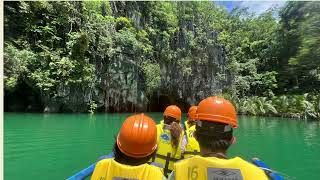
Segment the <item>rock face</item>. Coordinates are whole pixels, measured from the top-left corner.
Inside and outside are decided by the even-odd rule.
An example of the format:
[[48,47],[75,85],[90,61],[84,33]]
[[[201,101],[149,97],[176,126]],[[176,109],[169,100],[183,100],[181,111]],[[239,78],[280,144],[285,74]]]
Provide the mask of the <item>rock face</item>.
[[145,104],[145,97],[143,89],[143,84],[142,74],[136,64],[125,61],[116,60],[112,60],[105,69],[106,69],[106,73],[102,76],[98,76],[100,89],[95,89],[94,92],[93,99],[97,99],[98,107],[103,108],[99,110],[107,112],[129,112],[142,111]]
[[[217,42],[217,33],[210,30],[201,33],[206,37],[203,41],[200,46],[193,50],[189,45],[190,43],[187,37],[188,32],[192,34],[193,38],[197,37],[198,32],[193,23],[180,23],[180,29],[170,39],[170,47],[177,55],[170,60],[163,60],[160,55],[155,61],[160,67],[160,80],[157,86],[151,94],[146,92],[146,78],[142,68],[144,57],[138,58],[133,61],[123,54],[132,52],[120,52],[117,56],[107,59],[96,58],[94,62],[95,68],[95,76],[89,87],[72,87],[64,86],[58,87],[58,92],[53,99],[40,94],[32,94],[31,98],[38,99],[40,96],[41,102],[37,101],[37,107],[42,107],[41,112],[88,112],[89,103],[93,102],[97,104],[97,111],[102,112],[131,112],[154,111],[163,111],[165,107],[171,104],[177,104],[183,111],[187,111],[190,105],[198,104],[202,99],[210,96],[219,94],[231,84],[231,74],[227,70],[227,59],[223,48]],[[136,2],[118,2],[112,1],[110,3],[115,17],[125,16],[133,20],[135,28],[139,29],[143,28],[147,20],[139,12],[143,7]],[[162,39],[159,37],[151,40],[154,47]],[[21,104],[18,107],[20,111],[28,111],[28,103],[23,109]],[[9,107],[10,97],[6,98],[6,106]],[[15,107],[5,108],[9,111],[16,111]],[[139,56],[138,53],[132,56]]]
[[[227,60],[224,50],[217,42],[217,33],[213,31],[208,30],[205,35],[207,38],[206,42],[203,42],[203,47],[199,47],[198,50],[192,51],[198,53],[191,56],[178,55],[176,59],[170,61],[156,60],[160,67],[160,76],[161,78],[159,88],[153,94],[146,97],[144,82],[145,79],[138,66],[129,63],[125,61],[118,61],[113,63],[108,70],[113,78],[113,81],[108,81],[111,77],[105,79],[103,83],[104,101],[100,98],[99,105],[105,107],[104,111],[163,111],[166,106],[170,104],[178,104],[182,109],[186,110],[191,105],[199,103],[203,98],[214,95],[221,94],[223,89],[228,88],[231,80],[231,74],[226,70]],[[115,16],[126,16],[132,19],[137,29],[140,28],[145,24],[145,19],[140,17],[140,13],[136,13],[144,8],[135,2],[111,2]],[[185,30],[180,30],[172,39],[171,48],[176,51],[179,49],[188,49],[188,42]],[[190,31],[195,35],[197,31],[195,27],[192,23],[187,23],[179,29],[186,29]],[[158,39],[153,43],[155,44],[163,39]],[[101,98],[101,90],[97,93]]]
[[[227,87],[226,79],[228,75],[224,70],[225,66],[225,58],[223,55],[221,50],[213,49],[207,52],[216,51],[212,55],[212,57],[207,59],[203,62],[199,63],[194,63],[191,67],[191,75],[187,76],[184,75],[182,70],[178,68],[172,64],[161,64],[161,84],[162,89],[160,94],[172,95],[191,105],[192,104],[196,104],[203,98],[221,93],[223,88]],[[222,75],[225,77],[218,77]]]

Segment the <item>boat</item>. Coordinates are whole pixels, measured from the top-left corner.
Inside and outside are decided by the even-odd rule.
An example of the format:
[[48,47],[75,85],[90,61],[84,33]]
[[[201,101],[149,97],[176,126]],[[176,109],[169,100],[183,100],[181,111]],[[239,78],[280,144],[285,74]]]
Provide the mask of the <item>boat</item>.
[[94,170],[95,166],[97,162],[103,159],[111,158],[114,157],[114,153],[113,152],[109,154],[104,156],[99,157],[97,161],[96,162],[92,164],[88,167],[67,178],[67,180],[83,180],[88,177],[91,176]]
[[[88,177],[91,176],[94,170],[95,166],[98,161],[103,159],[110,158],[114,157],[114,154],[112,153],[109,154],[104,156],[101,156],[96,162],[92,164],[88,167],[80,171],[68,178],[66,179],[69,180],[83,180]],[[268,176],[271,180],[284,180],[284,178],[275,171],[274,171],[268,167],[265,163],[258,158],[253,158],[252,161],[252,163],[263,170]]]
[[264,170],[264,171],[268,176],[271,180],[284,180],[284,178],[275,171],[271,169],[262,161],[258,158],[253,158],[252,161],[253,165],[254,164],[263,170]]

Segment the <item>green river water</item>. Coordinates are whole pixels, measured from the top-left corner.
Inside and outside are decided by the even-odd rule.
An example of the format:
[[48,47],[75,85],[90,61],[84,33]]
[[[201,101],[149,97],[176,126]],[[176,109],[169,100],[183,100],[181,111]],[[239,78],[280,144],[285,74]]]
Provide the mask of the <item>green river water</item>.
[[[44,179],[48,180],[65,179],[94,162],[99,156],[107,154],[111,151],[114,142],[114,138],[124,120],[129,114],[98,114],[94,115],[84,114],[44,114],[4,113],[4,178],[7,180],[30,179]],[[238,142],[230,147],[229,157],[240,156],[249,161],[252,157],[258,157],[274,169],[288,176],[287,179],[320,179],[320,124],[317,122],[308,122],[278,118],[244,117],[239,117],[239,128],[234,131]],[[162,113],[147,113],[158,122],[162,118]]]

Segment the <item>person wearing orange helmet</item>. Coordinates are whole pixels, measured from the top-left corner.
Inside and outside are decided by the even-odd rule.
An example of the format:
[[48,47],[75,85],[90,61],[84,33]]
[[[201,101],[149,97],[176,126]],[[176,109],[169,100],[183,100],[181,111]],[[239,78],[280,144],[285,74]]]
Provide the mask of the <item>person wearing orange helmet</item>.
[[164,174],[166,175],[173,170],[173,163],[180,159],[183,152],[185,148],[186,142],[184,138],[184,133],[180,125],[181,117],[181,111],[179,107],[175,105],[169,105],[165,110],[163,114],[164,120],[160,122],[157,126],[157,137],[158,149],[155,157],[154,162],[161,164],[164,168]]
[[209,97],[201,101],[198,106],[197,113],[197,119],[195,137],[199,141],[201,157],[197,155],[180,161],[174,164],[174,170],[170,175],[169,179],[175,179],[179,180],[190,179],[222,179],[253,180],[251,179],[267,180],[268,178],[261,169],[239,157],[228,159],[227,155],[227,151],[231,144],[235,143],[235,138],[233,135],[233,128],[238,128],[238,123],[235,108],[229,101],[214,95],[213,97]]
[[187,143],[186,148],[183,154],[183,158],[186,158],[195,155],[199,154],[200,150],[199,144],[198,143],[194,136],[195,129],[195,125],[197,117],[196,110],[197,112],[197,106],[191,106],[189,109],[187,116],[187,121],[185,121],[185,136]]
[[197,106],[191,106],[189,109],[187,116],[187,121],[185,121],[185,129],[187,130],[191,127],[195,125],[197,117],[196,116]]
[[147,163],[154,155],[156,151],[157,147],[157,131],[155,123],[151,118],[143,114],[139,114],[128,117],[123,124],[117,136],[113,151],[114,155],[114,158],[105,159],[101,160],[96,164],[91,180],[99,180],[103,179],[107,180],[116,179],[136,179],[143,180],[155,179],[159,180],[164,178],[162,169],[158,167],[151,165]]

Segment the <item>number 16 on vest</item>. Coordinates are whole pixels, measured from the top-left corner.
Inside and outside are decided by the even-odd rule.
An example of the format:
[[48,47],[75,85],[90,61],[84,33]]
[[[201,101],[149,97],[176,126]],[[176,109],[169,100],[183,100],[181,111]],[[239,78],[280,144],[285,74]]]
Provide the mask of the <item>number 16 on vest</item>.
[[193,167],[188,167],[188,180],[197,180],[198,174],[198,167],[196,166],[191,166]]

